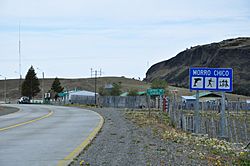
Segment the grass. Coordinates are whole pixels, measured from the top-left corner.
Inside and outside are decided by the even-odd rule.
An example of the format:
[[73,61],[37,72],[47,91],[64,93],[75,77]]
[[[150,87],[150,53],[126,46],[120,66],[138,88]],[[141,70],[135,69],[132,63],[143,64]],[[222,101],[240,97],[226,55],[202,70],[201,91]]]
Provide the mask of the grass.
[[[122,85],[122,91],[127,91],[131,89],[138,89],[139,91],[143,91],[149,88],[151,86],[148,83],[134,79],[122,77],[99,77],[101,78],[97,78],[97,91],[100,87],[110,83],[119,83],[119,81]],[[75,90],[73,89],[83,90],[94,91],[94,78],[85,78],[71,79],[67,79],[59,78],[62,86],[67,90]],[[14,100],[18,99],[20,96],[19,89],[18,91],[19,83],[19,79],[8,79],[7,82],[7,99]],[[51,86],[54,80],[54,78],[45,78],[44,81],[44,91],[46,92],[51,89]],[[0,80],[0,94],[4,94],[4,80]],[[34,98],[39,99],[43,98],[42,97],[42,93],[41,92]],[[0,95],[0,100],[3,100],[3,95]],[[43,81],[39,78],[40,83]],[[40,86],[40,88],[42,88],[41,86],[42,84]]]
[[162,114],[162,118],[160,113],[156,111],[151,111],[150,117],[147,111],[127,111],[125,114],[126,118],[137,124],[138,126],[143,127],[150,127],[154,135],[157,136],[166,141],[171,141],[175,143],[182,144],[189,146],[194,148],[188,156],[192,159],[198,157],[203,160],[207,160],[209,164],[216,165],[250,165],[250,154],[241,147],[238,147],[230,143],[223,140],[213,139],[215,138],[201,137],[195,136],[190,133],[184,132],[173,127],[167,114]]
[[[122,77],[99,77],[101,78],[97,78],[97,90],[100,89],[98,88],[107,84],[117,83],[121,83],[123,92],[127,92],[131,89],[136,89],[139,91],[144,91],[150,88],[151,84],[146,82],[134,79]],[[83,90],[94,91],[94,78],[87,78],[67,79],[59,78],[62,86],[67,90],[75,90],[73,89]],[[8,79],[7,82],[7,99],[10,100],[15,100],[19,98],[20,94],[18,89],[19,85],[19,79]],[[169,91],[174,90],[178,90],[177,96],[188,95],[193,95],[196,93],[194,92],[190,92],[190,90],[185,88],[181,88],[172,86],[169,86]],[[230,100],[237,101],[238,99],[242,100],[249,99],[249,97],[227,93],[226,92],[226,97]],[[54,80],[54,78],[45,78],[44,81],[44,91],[46,92],[51,89],[51,86]],[[4,94],[4,80],[0,80],[0,94]],[[41,99],[42,97],[41,91],[35,98],[37,99]],[[0,100],[3,100],[3,96],[0,96]],[[40,80],[39,78],[40,83],[42,82],[41,78]],[[169,96],[173,95],[170,92]]]

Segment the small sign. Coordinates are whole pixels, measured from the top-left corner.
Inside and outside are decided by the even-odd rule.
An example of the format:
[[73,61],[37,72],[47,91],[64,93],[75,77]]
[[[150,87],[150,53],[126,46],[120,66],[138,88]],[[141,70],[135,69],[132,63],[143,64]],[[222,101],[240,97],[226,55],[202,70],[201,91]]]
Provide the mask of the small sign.
[[233,70],[230,68],[190,68],[190,89],[193,90],[201,90],[220,91],[226,91],[230,92],[234,89],[232,88],[233,74]]
[[217,78],[215,77],[206,77],[205,80],[205,85],[207,89],[215,90],[217,87]]
[[147,91],[147,95],[152,96],[159,96],[164,95],[165,91],[164,89],[148,89]]
[[203,88],[203,77],[192,77],[192,88]]

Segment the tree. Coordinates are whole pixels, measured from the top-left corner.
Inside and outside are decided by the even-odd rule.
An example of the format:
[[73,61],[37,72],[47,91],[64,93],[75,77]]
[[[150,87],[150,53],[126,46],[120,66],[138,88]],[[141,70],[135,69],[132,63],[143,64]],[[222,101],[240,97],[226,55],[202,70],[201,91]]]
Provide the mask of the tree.
[[106,90],[103,86],[99,88],[98,92],[100,96],[108,96],[109,94],[107,90]]
[[128,96],[138,96],[138,90],[136,89],[130,89],[128,93]]
[[118,96],[122,93],[121,88],[121,83],[116,84],[118,83],[116,83],[111,84],[113,85],[113,87],[110,94],[112,95],[110,96]]
[[26,96],[30,98],[31,99],[39,93],[40,91],[39,85],[40,85],[39,81],[37,77],[34,69],[32,65],[26,74],[24,82],[22,84],[21,92],[22,96]]
[[164,80],[157,79],[153,80],[153,81],[151,85],[151,88],[154,89],[167,89],[168,87],[167,82]]
[[169,95],[168,85],[166,81],[164,80],[157,79],[153,80],[153,81],[151,85],[151,88],[154,89],[164,89],[165,91],[166,96],[168,93]]
[[54,99],[55,97],[56,101],[58,97],[58,93],[61,93],[64,89],[65,88],[61,86],[60,80],[56,77],[52,84],[51,90],[55,93]]

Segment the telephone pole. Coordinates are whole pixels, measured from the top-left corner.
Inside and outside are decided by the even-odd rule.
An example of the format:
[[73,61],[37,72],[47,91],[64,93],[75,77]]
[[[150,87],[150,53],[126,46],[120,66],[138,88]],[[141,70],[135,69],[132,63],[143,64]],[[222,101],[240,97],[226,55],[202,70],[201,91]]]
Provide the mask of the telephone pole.
[[42,99],[44,103],[45,92],[44,94],[44,87],[45,89],[44,84],[44,70],[43,72],[40,68],[36,68],[42,72]]
[[94,86],[95,100],[95,104],[97,107],[97,80],[98,72],[100,77],[101,77],[102,73],[100,68],[100,71],[94,70],[93,70],[91,67],[91,79],[93,75],[94,72]]
[[4,99],[6,105],[7,102],[7,81],[6,76],[0,75],[2,77],[5,79],[4,82]]

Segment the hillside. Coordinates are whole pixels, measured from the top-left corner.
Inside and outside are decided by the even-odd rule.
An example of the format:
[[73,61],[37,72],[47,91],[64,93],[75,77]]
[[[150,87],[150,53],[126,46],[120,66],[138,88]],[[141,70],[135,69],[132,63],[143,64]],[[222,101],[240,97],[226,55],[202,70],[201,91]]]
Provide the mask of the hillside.
[[[146,90],[150,85],[144,82],[138,80],[126,78],[124,77],[99,77],[101,78],[97,78],[97,89],[98,91],[99,87],[103,86],[106,84],[118,83],[120,82],[122,86],[122,90],[126,92],[127,91],[134,88],[139,90],[140,91]],[[67,90],[75,90],[73,89],[85,90],[94,91],[94,78],[87,78],[71,79],[67,79],[59,78],[62,86]],[[7,98],[11,100],[15,100],[20,97],[20,94],[18,86],[19,86],[19,79],[11,79],[7,80]],[[44,83],[44,89],[46,93],[50,88],[54,80],[54,78],[49,79],[45,78]],[[0,80],[0,101],[4,101],[4,80]],[[40,85],[40,90],[42,87],[42,81],[43,80],[39,79]],[[35,97],[37,98],[41,98],[42,94],[40,93]]]
[[145,80],[150,82],[157,78],[166,80],[170,84],[175,85],[180,87],[184,87],[188,88],[189,72],[189,67],[201,67],[224,68],[233,68],[233,75],[234,79],[233,84],[234,93],[246,95],[250,96],[250,37],[244,38],[229,39],[218,43],[213,43],[205,45],[192,47],[181,52],[174,57],[168,60],[158,63],[154,65],[147,71]]

